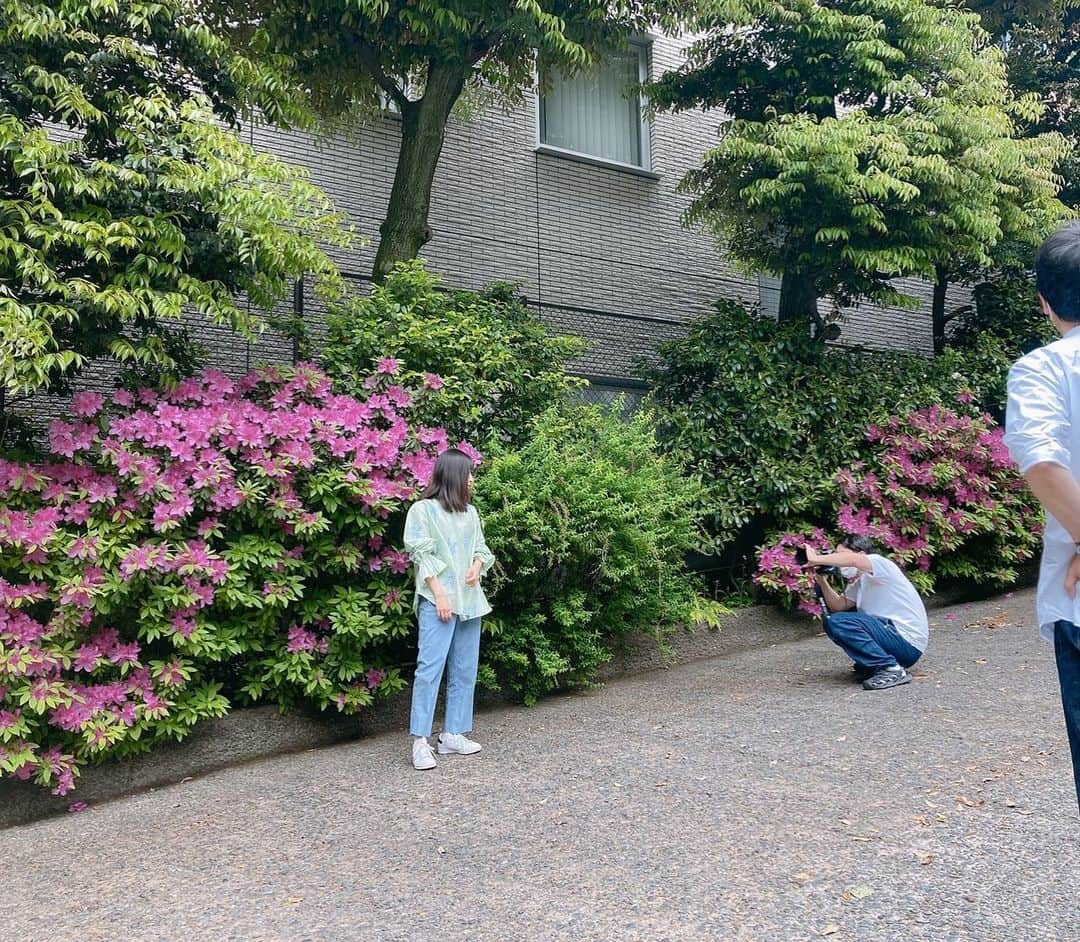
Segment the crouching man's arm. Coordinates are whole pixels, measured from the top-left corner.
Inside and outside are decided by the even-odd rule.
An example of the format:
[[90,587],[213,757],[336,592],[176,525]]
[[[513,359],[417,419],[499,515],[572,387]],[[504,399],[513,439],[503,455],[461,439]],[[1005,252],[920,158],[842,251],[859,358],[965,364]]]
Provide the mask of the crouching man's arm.
[[837,593],[825,576],[815,572],[810,574],[820,588],[825,602],[830,612],[848,611],[855,609],[855,603],[845,596]]

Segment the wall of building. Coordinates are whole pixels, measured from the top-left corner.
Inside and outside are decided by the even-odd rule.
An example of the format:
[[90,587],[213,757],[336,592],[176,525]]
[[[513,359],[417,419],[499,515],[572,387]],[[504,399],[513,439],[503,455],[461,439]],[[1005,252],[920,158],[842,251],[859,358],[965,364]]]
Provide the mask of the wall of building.
[[[684,229],[681,219],[690,199],[677,191],[680,181],[714,142],[722,114],[658,115],[649,126],[650,174],[538,152],[538,106],[533,94],[516,106],[491,106],[471,118],[451,121],[435,182],[430,220],[434,236],[421,253],[429,267],[453,286],[479,288],[495,280],[515,282],[552,328],[585,336],[591,346],[572,369],[593,379],[598,397],[623,386],[635,375],[635,363],[721,296],[775,310],[777,280],[741,273],[722,257],[709,235]],[[365,243],[330,253],[364,291],[393,179],[401,122],[389,115],[326,139],[250,124],[241,131],[252,145],[308,170],[314,182],[325,189]],[[910,281],[906,284],[922,300],[917,310],[858,307],[843,316],[843,343],[931,352],[930,286]],[[208,348],[212,364],[236,374],[264,362],[290,362],[293,344],[269,330],[253,341],[205,323],[192,323],[192,336]],[[650,47],[649,75],[654,77],[682,62],[682,42],[658,36]],[[84,386],[108,388],[112,371],[99,363],[80,380]],[[317,336],[324,312],[310,290],[305,291],[304,311]],[[64,400],[38,402],[39,413],[58,414]]]
[[[534,95],[519,105],[507,108],[491,107],[469,120],[454,120],[449,129],[434,188],[430,222],[434,235],[421,254],[431,268],[457,287],[480,287],[494,280],[514,281],[554,328],[583,335],[592,346],[573,368],[586,375],[617,380],[633,375],[635,362],[722,296],[769,307],[770,280],[744,274],[723,259],[709,235],[684,229],[680,219],[690,199],[677,191],[678,184],[714,141],[721,114],[657,115],[650,126],[651,177],[536,151],[538,116]],[[400,126],[394,117],[387,117],[324,141],[260,126],[247,129],[252,143],[310,171],[369,244],[338,255],[344,271],[362,276],[370,273],[380,224],[391,187]],[[884,310],[861,307],[844,315],[843,342],[877,347],[931,350],[930,287],[913,282],[912,289],[922,299],[919,309]],[[654,77],[682,62],[682,43],[670,37],[658,37],[651,46],[650,73]],[[317,321],[318,307],[309,303],[306,312]]]

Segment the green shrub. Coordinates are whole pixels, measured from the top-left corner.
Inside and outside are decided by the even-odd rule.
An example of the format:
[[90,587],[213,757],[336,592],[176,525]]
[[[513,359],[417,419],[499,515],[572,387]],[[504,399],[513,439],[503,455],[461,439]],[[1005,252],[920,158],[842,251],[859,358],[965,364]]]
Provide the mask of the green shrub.
[[321,360],[341,390],[358,394],[378,359],[392,357],[403,364],[401,376],[406,384],[435,387],[419,420],[445,425],[452,438],[466,439],[483,448],[494,442],[517,446],[527,438],[530,420],[565,397],[582,383],[567,374],[563,365],[583,350],[584,342],[577,337],[552,336],[508,285],[494,285],[482,293],[444,290],[438,277],[426,271],[419,260],[398,266],[382,286],[376,286],[367,297],[354,297],[333,306],[329,318],[329,339]]
[[866,450],[864,427],[889,415],[937,404],[956,407],[959,399],[969,400],[971,412],[999,394],[1007,359],[998,342],[990,335],[976,338],[970,350],[949,350],[938,358],[827,347],[807,337],[805,325],[776,322],[759,317],[734,302],[720,301],[712,313],[694,324],[686,336],[661,345],[659,363],[647,370],[663,448],[681,456],[704,484],[698,512],[717,553],[735,546],[747,554],[767,533],[828,515],[835,471],[859,460]]
[[532,439],[521,450],[497,452],[478,477],[475,500],[483,515],[487,538],[497,554],[497,565],[489,582],[494,613],[486,620],[494,635],[483,645],[484,683],[506,685],[528,703],[564,684],[587,683],[620,639],[637,632],[651,634],[659,641],[677,624],[717,623],[720,607],[699,597],[696,580],[686,573],[683,556],[700,541],[693,515],[698,490],[674,460],[658,455],[651,416],[643,412],[624,423],[617,406],[609,408],[577,406],[548,411],[537,421]]
[[953,324],[948,340],[949,347],[960,349],[971,349],[981,337],[989,333],[1001,341],[1004,356],[1011,361],[1025,353],[1056,338],[1053,328],[1039,304],[1032,273],[1023,269],[1005,272],[976,286],[973,291],[973,304],[962,311]]

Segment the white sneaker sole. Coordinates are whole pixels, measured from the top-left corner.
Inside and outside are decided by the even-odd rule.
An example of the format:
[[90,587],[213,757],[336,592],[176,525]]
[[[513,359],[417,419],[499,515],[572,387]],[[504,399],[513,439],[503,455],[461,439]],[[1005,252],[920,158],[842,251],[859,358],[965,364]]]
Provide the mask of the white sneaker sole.
[[419,771],[423,771],[435,769],[438,765],[433,759],[430,764],[418,763],[414,760],[412,764],[414,769]]
[[477,754],[481,751],[482,747],[477,747],[476,749],[466,750],[459,750],[439,744],[436,748],[437,754],[442,756],[449,755],[460,755],[464,756]]

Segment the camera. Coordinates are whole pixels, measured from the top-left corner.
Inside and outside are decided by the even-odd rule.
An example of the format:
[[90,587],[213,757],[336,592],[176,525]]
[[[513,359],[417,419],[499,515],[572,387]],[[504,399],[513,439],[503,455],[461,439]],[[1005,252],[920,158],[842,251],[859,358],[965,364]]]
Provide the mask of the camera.
[[[840,574],[839,568],[835,566],[818,566],[813,567],[816,572],[827,576]],[[805,549],[801,547],[795,550],[795,560],[798,565],[803,566],[807,565],[807,555]]]

